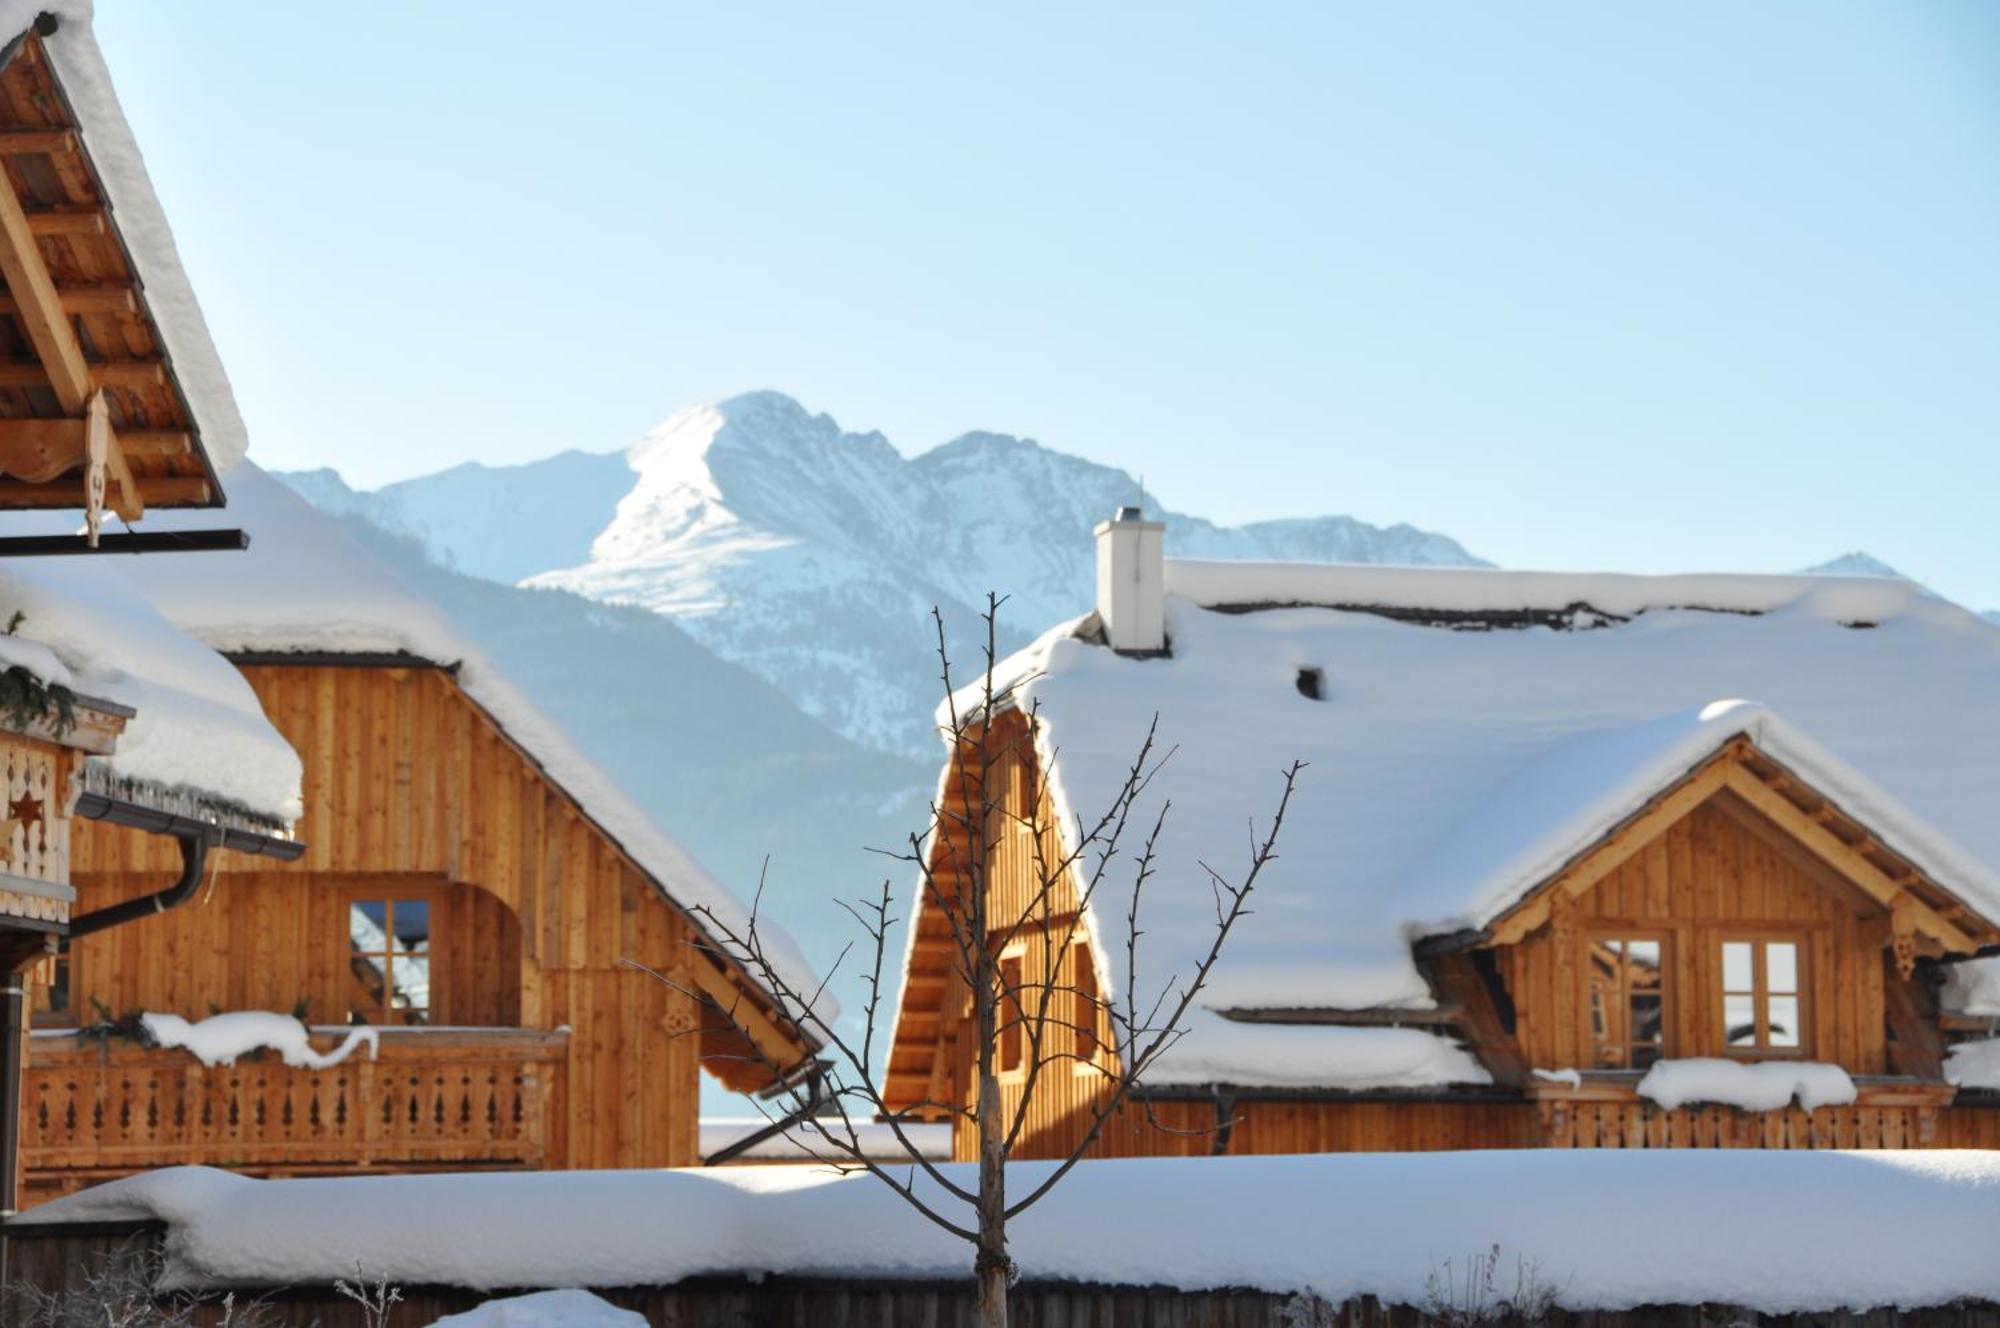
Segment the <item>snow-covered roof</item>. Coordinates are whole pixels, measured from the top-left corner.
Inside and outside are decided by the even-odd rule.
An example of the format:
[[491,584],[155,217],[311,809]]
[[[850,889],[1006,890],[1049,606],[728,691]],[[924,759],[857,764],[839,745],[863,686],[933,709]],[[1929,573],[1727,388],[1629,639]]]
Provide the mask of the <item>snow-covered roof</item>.
[[290,825],[301,813],[301,764],[297,755],[267,720],[251,687],[227,661],[177,628],[117,577],[78,560],[0,560],[0,623],[22,614],[15,631],[0,636],[0,666],[21,666],[38,679],[135,710],[109,756],[89,756],[90,765],[115,779],[169,794],[186,793],[213,807],[241,809],[261,820]]
[[[1024,1279],[1200,1289],[1243,1287],[1422,1306],[1443,1262],[1494,1251],[1508,1280],[1520,1260],[1561,1307],[1580,1310],[1714,1303],[1779,1314],[2000,1299],[1993,1235],[2000,1227],[2000,1153],[1978,1151],[1530,1150],[1097,1160],[1075,1169],[1009,1229],[1009,1251]],[[921,1217],[874,1177],[786,1166],[676,1171],[535,1172],[259,1180],[196,1167],[150,1172],[57,1200],[14,1220],[25,1224],[142,1218],[166,1222],[167,1282],[179,1286],[326,1284],[355,1272],[397,1283],[508,1289],[656,1285],[711,1275],[970,1281],[971,1248]],[[1025,1194],[1056,1162],[1012,1164],[1007,1190]],[[945,1176],[971,1186],[974,1164],[948,1164]],[[920,1174],[911,1182],[939,1205],[952,1202]]]
[[0,0],[0,43],[26,33],[43,12],[57,17],[56,31],[41,39],[78,125],[175,376],[198,425],[200,440],[215,471],[227,472],[246,453],[246,432],[226,375],[183,267],[170,229],[92,33],[90,0]]
[[[457,683],[673,900],[684,907],[705,906],[728,925],[742,927],[747,910],[639,807],[427,600],[328,517],[247,460],[232,473],[229,516],[252,536],[248,552],[187,553],[116,560],[109,563],[171,621],[218,652],[404,653],[457,668]],[[794,943],[768,919],[760,919],[759,934],[791,983],[808,993],[820,985]],[[148,518],[150,528],[169,531],[213,523],[198,512],[159,512]]]
[[[1042,757],[1065,820],[1108,807],[1156,713],[1162,749],[1175,749],[1133,822],[1171,798],[1158,876],[1148,888],[1139,961],[1145,990],[1191,968],[1213,931],[1213,900],[1199,863],[1239,876],[1250,858],[1250,825],[1268,825],[1289,762],[1307,761],[1273,862],[1201,999],[1210,1009],[1426,1007],[1434,1003],[1412,957],[1412,939],[1484,925],[1734,735],[1746,734],[1986,918],[2000,918],[2000,823],[1990,804],[2000,771],[2000,630],[1906,583],[1860,578],[1704,576],[1658,578],[1480,570],[1168,562],[1169,657],[1123,657],[1087,639],[1090,620],[1060,626],[1003,664],[1000,682],[1040,713]],[[1130,879],[1113,870],[1094,901],[1096,917],[1123,918]],[[1213,1031],[1277,1047],[1309,1030],[1232,1025]],[[1099,947],[1104,991],[1123,991],[1122,946]],[[1301,694],[1304,669],[1320,670],[1320,699]]]

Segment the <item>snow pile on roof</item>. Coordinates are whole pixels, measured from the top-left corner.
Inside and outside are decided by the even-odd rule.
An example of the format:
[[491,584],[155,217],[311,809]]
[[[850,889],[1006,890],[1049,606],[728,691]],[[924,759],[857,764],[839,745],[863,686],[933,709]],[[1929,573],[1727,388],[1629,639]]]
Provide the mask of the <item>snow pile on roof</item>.
[[259,1050],[275,1050],[288,1066],[321,1070],[340,1064],[359,1046],[366,1044],[372,1059],[379,1051],[379,1030],[367,1026],[353,1028],[337,1048],[325,1054],[311,1048],[309,1027],[293,1016],[266,1011],[236,1011],[217,1014],[193,1023],[180,1016],[166,1013],[144,1012],[139,1023],[154,1045],[165,1048],[185,1048],[206,1066],[231,1065],[242,1056]]
[[1957,1043],[1948,1049],[1943,1068],[1945,1082],[1967,1089],[2000,1091],[2000,1038]]
[[[1140,980],[1146,990],[1191,968],[1213,932],[1213,902],[1200,862],[1234,879],[1248,866],[1251,825],[1267,826],[1291,760],[1307,761],[1273,862],[1202,998],[1210,1009],[1428,1007],[1434,1002],[1410,954],[1412,937],[1480,926],[1733,735],[1747,733],[1977,909],[2000,918],[2000,819],[1991,816],[1990,793],[2000,771],[2000,631],[1967,612],[1896,582],[1812,577],[1623,577],[1427,569],[1167,563],[1168,588],[1221,602],[1266,603],[1303,599],[1472,611],[1521,606],[1576,610],[1590,629],[1453,630],[1327,607],[1221,613],[1169,594],[1170,658],[1126,658],[1079,638],[1076,623],[1054,630],[1003,664],[1001,681],[1041,712],[1043,757],[1064,818],[1097,816],[1113,799],[1155,714],[1163,749],[1176,749],[1132,820],[1148,826],[1161,800],[1173,799],[1142,921]],[[1123,918],[1131,879],[1113,870],[1093,905],[1096,917]],[[1122,953],[1100,955],[1106,991],[1123,990]],[[1297,675],[1320,669],[1323,700],[1301,695]]]
[[[1196,1289],[1240,1286],[1419,1305],[1440,1260],[1499,1248],[1503,1262],[1535,1261],[1565,1308],[1618,1309],[1650,1304],[1725,1304],[1779,1314],[2000,1299],[2000,1261],[1991,1257],[2000,1219],[2000,1153],[1973,1150],[1858,1153],[1770,1150],[1506,1150],[1502,1151],[1094,1161],[1076,1169],[1010,1228],[1010,1250],[1024,1278]],[[167,1280],[181,1286],[322,1284],[353,1276],[484,1289],[665,1284],[703,1275],[781,1275],[969,1281],[972,1252],[872,1178],[801,1166],[674,1171],[495,1173],[259,1181],[193,1167],[148,1173],[58,1200],[17,1219],[26,1223],[145,1218],[167,1222]],[[1025,1194],[1055,1163],[1016,1163],[1008,1191]],[[973,1166],[954,1163],[944,1173],[962,1186],[973,1183]]]
[[1759,1112],[1788,1109],[1795,1102],[1804,1110],[1854,1103],[1858,1094],[1852,1079],[1843,1068],[1828,1063],[1778,1060],[1751,1063],[1719,1058],[1687,1058],[1653,1063],[1637,1086],[1636,1093],[1670,1110],[1694,1103],[1723,1105]]
[[1945,983],[1939,999],[1942,1007],[1948,1013],[1987,1017],[2000,1017],[2000,956],[1952,963],[1944,966]]
[[[746,1160],[774,1162],[812,1162],[837,1156],[814,1126],[802,1124],[750,1147],[741,1157]],[[707,1158],[731,1145],[769,1127],[775,1122],[761,1117],[705,1117],[700,1120],[698,1152]],[[864,1156],[873,1159],[907,1158],[908,1154],[891,1125],[879,1121],[855,1120],[852,1125],[853,1136]],[[953,1127],[948,1123],[905,1122],[901,1132],[926,1160],[942,1161],[951,1157]],[[837,1137],[847,1138],[842,1125],[829,1123]]]
[[1326,1088],[1360,1091],[1489,1084],[1492,1076],[1456,1039],[1414,1028],[1261,1024],[1232,1022],[1206,1009],[1193,1009],[1184,1022],[1185,1035],[1170,1045],[1146,1070],[1143,1082],[1152,1087],[1218,1084],[1271,1088]]
[[487,1302],[465,1313],[449,1315],[434,1321],[430,1328],[647,1328],[646,1316],[616,1307],[589,1292],[571,1288],[536,1293]]
[[268,722],[251,687],[223,658],[177,629],[115,576],[86,560],[11,560],[0,566],[0,628],[19,613],[19,626],[0,637],[0,667],[19,665],[43,681],[135,709],[111,756],[88,758],[116,778],[239,808],[287,825],[302,813],[300,759]]
[[[114,567],[174,623],[220,652],[408,653],[441,664],[457,664],[457,681],[581,808],[683,907],[705,906],[734,928],[747,923],[746,908],[667,835],[423,597],[331,520],[253,464],[245,461],[232,475],[229,516],[253,537],[250,550],[239,553],[188,553],[117,561]],[[759,934],[789,982],[808,993],[820,985],[794,943],[768,920],[761,920]],[[149,529],[168,531],[213,524],[213,517],[196,512],[164,511],[148,516]],[[832,996],[821,995],[822,1008],[831,1018]]]
[[246,432],[226,376],[181,261],[170,229],[92,33],[90,0],[0,0],[0,44],[26,32],[42,12],[57,16],[57,30],[42,40],[71,108],[178,383],[196,420],[201,443],[217,473],[227,471],[241,459],[247,447]]

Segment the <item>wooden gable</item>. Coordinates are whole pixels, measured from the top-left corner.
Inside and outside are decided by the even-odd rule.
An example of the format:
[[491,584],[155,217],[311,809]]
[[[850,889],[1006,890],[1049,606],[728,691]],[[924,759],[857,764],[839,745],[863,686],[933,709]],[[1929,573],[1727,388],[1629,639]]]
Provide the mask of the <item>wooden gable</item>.
[[[92,940],[104,973],[119,975],[104,994],[112,1008],[288,1007],[303,994],[317,1010],[339,1010],[344,972],[308,969],[288,928],[304,925],[303,885],[327,895],[386,878],[439,891],[439,908],[477,946],[477,968],[439,993],[450,1020],[572,1026],[608,1060],[673,1064],[686,1055],[735,1090],[768,1087],[767,1058],[791,1066],[818,1049],[775,1015],[767,995],[711,943],[608,833],[441,666],[339,663],[240,662],[271,721],[304,758],[304,813],[297,829],[309,847],[296,863],[256,866],[206,925],[197,909],[162,921],[196,952],[223,942],[197,929],[238,927],[253,954],[267,929],[273,943],[259,963],[177,975],[136,948],[157,941],[134,930]],[[127,889],[129,877],[171,868],[170,849],[153,837],[94,827],[78,844],[77,871],[99,893]],[[756,1033],[758,1047],[748,1049],[715,1006],[729,1008]],[[629,958],[671,975],[680,990],[670,989],[624,964]],[[285,925],[269,929],[255,913],[281,910]],[[684,997],[694,991],[710,999],[699,1009]],[[657,1096],[673,1078],[669,1074],[650,1082]],[[603,1165],[618,1164],[616,1149],[601,1154]]]
[[1559,908],[1583,895],[1694,810],[1725,792],[1763,817],[1811,857],[1893,914],[1903,955],[1969,954],[2000,941],[2000,924],[1983,917],[1824,794],[1744,736],[1733,739],[1494,920],[1486,930],[1489,944],[1512,944],[1549,921]]
[[92,482],[101,476],[103,505],[132,521],[150,507],[218,507],[223,500],[190,410],[74,115],[37,34],[28,33],[0,73],[0,273],[6,284],[0,300],[0,508],[74,509],[88,506]]
[[[1463,1030],[1497,1073],[1517,1084],[1522,1066],[1635,1069],[1643,1065],[1621,1027],[1633,996],[1620,987],[1623,950],[1643,946],[1659,1025],[1646,1057],[1789,1056],[1838,1064],[1855,1074],[1938,1077],[1941,1041],[1928,987],[1914,969],[1918,958],[1968,954],[1996,939],[1996,928],[1747,738],[1738,737],[1493,922],[1484,944],[1513,1009],[1510,1029],[1489,1020]],[[1775,989],[1786,1011],[1785,1036],[1774,1045],[1731,1024],[1732,1010],[1757,1012]],[[1730,977],[1732,948],[1738,967],[1775,947],[1783,957],[1783,979]]]

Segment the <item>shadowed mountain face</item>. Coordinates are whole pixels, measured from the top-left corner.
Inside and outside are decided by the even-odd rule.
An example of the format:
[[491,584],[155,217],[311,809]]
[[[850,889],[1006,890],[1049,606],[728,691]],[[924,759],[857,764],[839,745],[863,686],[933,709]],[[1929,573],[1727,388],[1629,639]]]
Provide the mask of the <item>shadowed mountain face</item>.
[[[1003,652],[1089,607],[1093,589],[1092,527],[1141,492],[1131,475],[1018,438],[975,432],[908,460],[878,434],[853,434],[780,393],[759,392],[679,412],[622,454],[568,453],[516,467],[465,466],[358,494],[327,470],[285,477],[316,504],[414,539],[439,563],[476,578],[564,589],[600,602],[639,606],[672,618],[712,652],[749,669],[842,735],[872,750],[931,760],[937,747],[929,716],[939,694],[931,607],[944,610],[954,662],[963,674],[979,666],[978,616],[989,592],[1004,595],[999,645]],[[1479,562],[1449,538],[1401,525],[1382,529],[1341,515],[1223,527],[1194,516],[1166,512],[1170,556],[1474,565]]]

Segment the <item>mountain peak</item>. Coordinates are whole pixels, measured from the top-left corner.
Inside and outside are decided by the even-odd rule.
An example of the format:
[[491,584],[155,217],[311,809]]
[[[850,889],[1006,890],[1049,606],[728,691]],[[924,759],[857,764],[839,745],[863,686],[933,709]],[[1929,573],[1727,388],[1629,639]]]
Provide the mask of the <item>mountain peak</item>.
[[1817,575],[1873,577],[1910,580],[1905,574],[1869,553],[1861,550],[1852,550],[1824,562],[1802,569],[1802,574]]

